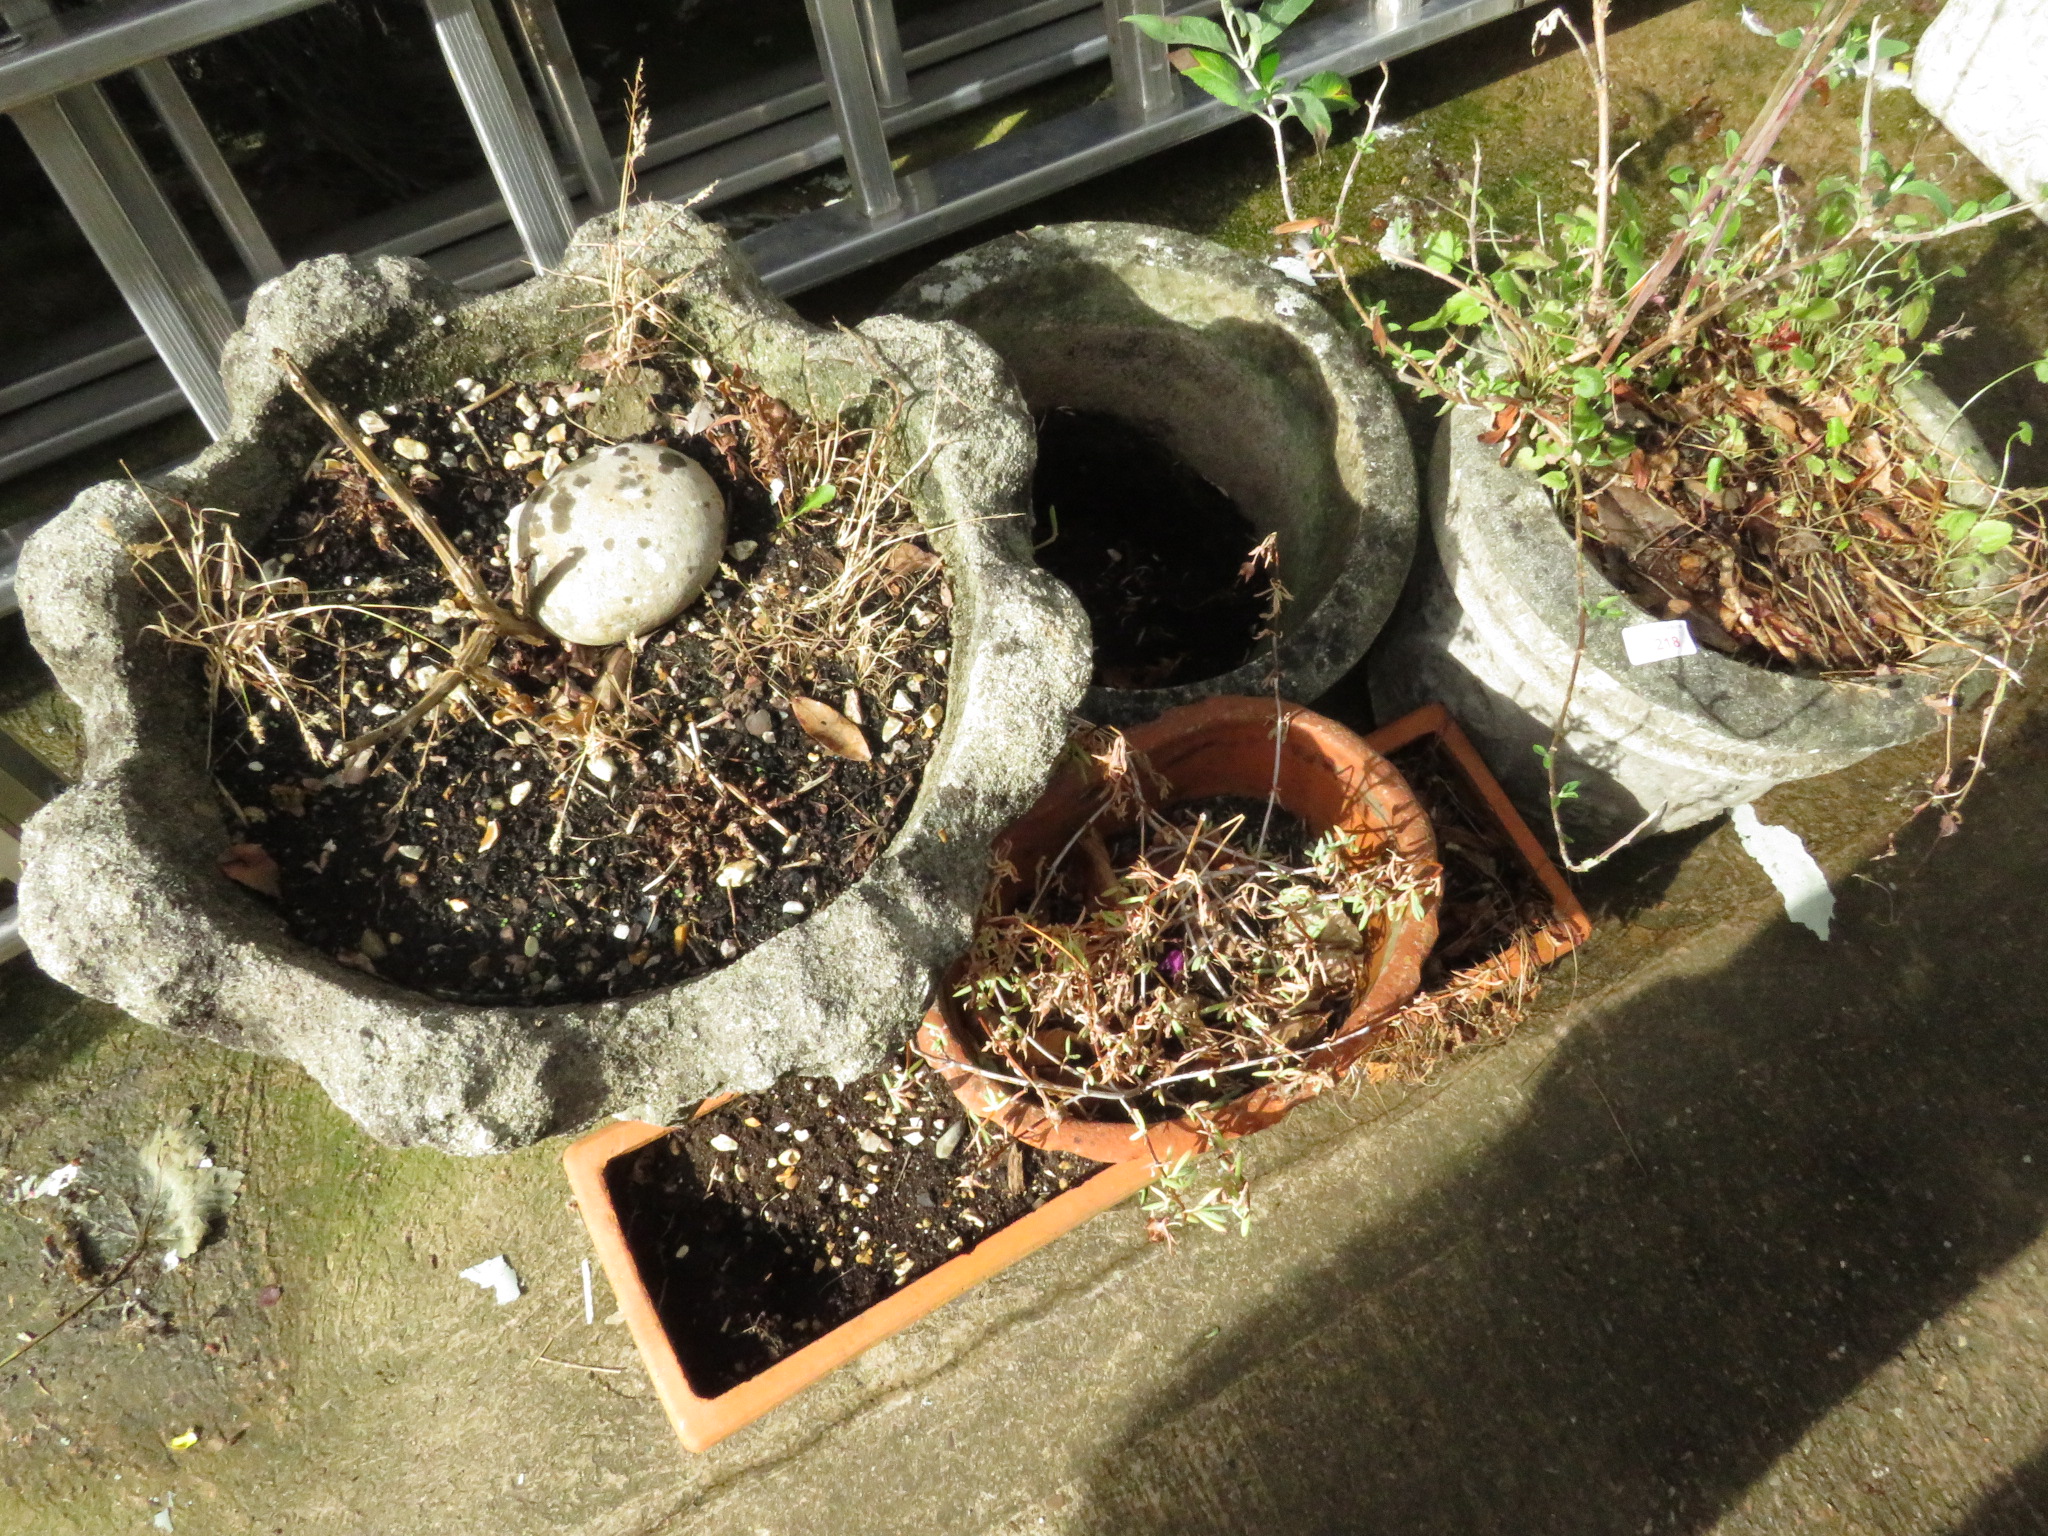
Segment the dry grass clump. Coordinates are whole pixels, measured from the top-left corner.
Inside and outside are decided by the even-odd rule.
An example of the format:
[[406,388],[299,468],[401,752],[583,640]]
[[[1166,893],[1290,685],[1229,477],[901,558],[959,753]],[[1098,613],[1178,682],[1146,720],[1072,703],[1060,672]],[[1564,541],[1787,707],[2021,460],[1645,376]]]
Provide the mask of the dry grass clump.
[[1436,888],[1437,868],[1337,831],[1313,839],[1289,817],[1206,802],[1156,808],[1141,787],[1144,764],[1119,738],[1102,758],[1109,821],[1131,826],[1112,846],[1088,823],[1049,867],[1028,901],[1011,911],[1002,897],[1015,872],[999,868],[959,988],[984,1033],[989,1077],[1021,1087],[1055,1117],[1110,1106],[1143,1123],[1147,1111],[1178,1114],[1212,1108],[1260,1080],[1310,1077],[1306,1054],[1340,1025],[1389,921],[1420,913]]

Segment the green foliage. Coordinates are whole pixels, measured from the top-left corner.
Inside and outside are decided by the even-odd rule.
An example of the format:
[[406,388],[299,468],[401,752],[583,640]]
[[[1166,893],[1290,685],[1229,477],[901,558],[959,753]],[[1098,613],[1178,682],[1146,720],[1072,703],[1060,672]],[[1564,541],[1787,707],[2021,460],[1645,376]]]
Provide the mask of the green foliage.
[[1194,85],[1229,106],[1277,125],[1290,120],[1302,123],[1320,151],[1333,131],[1333,112],[1355,110],[1358,104],[1345,77],[1325,70],[1297,82],[1280,77],[1278,39],[1310,6],[1313,0],[1267,0],[1263,6],[1245,7],[1222,0],[1221,22],[1202,16],[1127,16],[1124,22],[1176,50],[1170,61]]

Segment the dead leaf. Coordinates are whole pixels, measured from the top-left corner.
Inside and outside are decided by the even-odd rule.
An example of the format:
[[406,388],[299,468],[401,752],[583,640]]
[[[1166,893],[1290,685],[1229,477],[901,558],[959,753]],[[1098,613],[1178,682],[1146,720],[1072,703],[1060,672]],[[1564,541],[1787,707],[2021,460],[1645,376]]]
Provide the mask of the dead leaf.
[[867,762],[872,760],[872,750],[862,730],[839,711],[820,701],[804,696],[790,696],[790,709],[800,728],[830,754],[850,761]]
[[1320,217],[1312,217],[1284,222],[1273,227],[1271,232],[1278,235],[1283,235],[1308,232],[1327,227],[1329,221]]
[[281,898],[280,872],[278,865],[263,847],[254,843],[235,843],[219,859],[220,869],[231,879],[274,899]]
[[1516,429],[1522,409],[1518,403],[1510,402],[1496,412],[1492,427],[1477,438],[1480,443],[1490,445],[1502,442]]
[[1896,522],[1882,513],[1868,508],[1856,508],[1856,515],[1863,519],[1880,537],[1893,542],[1912,542],[1912,536]]
[[1754,419],[1769,427],[1794,444],[1803,445],[1817,439],[1819,434],[1809,429],[1796,414],[1772,397],[1767,391],[1750,388],[1741,388],[1732,392],[1733,401]]
[[892,574],[905,575],[920,573],[934,568],[939,562],[938,556],[914,543],[906,541],[894,545],[883,560],[883,568]]

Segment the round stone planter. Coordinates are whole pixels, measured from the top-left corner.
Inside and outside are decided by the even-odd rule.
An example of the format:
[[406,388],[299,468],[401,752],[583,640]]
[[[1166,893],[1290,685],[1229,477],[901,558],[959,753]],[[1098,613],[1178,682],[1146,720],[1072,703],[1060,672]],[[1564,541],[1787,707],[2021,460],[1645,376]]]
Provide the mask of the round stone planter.
[[[1654,815],[1646,832],[1677,830],[1707,820],[1782,783],[1832,771],[1935,730],[1941,719],[1922,701],[1940,685],[1923,674],[1836,683],[1755,666],[1709,650],[1637,667],[1628,662],[1621,631],[1649,620],[1588,561],[1585,567],[1586,637],[1556,778],[1581,784],[1559,813],[1580,854],[1590,855]],[[1477,441],[1490,418],[1463,407],[1445,417],[1436,435],[1427,488],[1434,556],[1425,555],[1400,613],[1368,663],[1373,706],[1382,719],[1437,700],[1459,720],[1516,800],[1547,824],[1548,785],[1534,747],[1549,743],[1570,679],[1578,632],[1579,560],[1550,493],[1530,475],[1499,463],[1498,450]],[[1923,384],[1908,403],[1910,415],[1977,486],[1995,473],[1977,438],[1947,399]]]
[[[1244,255],[1176,230],[1126,223],[1075,223],[1009,235],[939,263],[898,291],[888,307],[920,318],[957,320],[985,339],[1010,366],[1034,415],[1062,407],[1105,413],[1147,432],[1236,501],[1259,535],[1278,533],[1279,577],[1292,597],[1280,616],[1280,693],[1312,700],[1359,660],[1392,610],[1412,561],[1417,514],[1412,452],[1388,386],[1305,287]],[[1268,692],[1270,660],[1264,649],[1250,661],[1217,677],[1160,689],[1090,688],[1082,710],[1095,721],[1129,725],[1204,696]]]
[[995,355],[965,330],[885,315],[845,335],[802,324],[706,225],[679,209],[655,204],[581,229],[563,271],[484,298],[465,299],[412,260],[321,258],[259,288],[224,360],[235,420],[228,436],[162,482],[168,497],[236,512],[251,543],[284,505],[319,440],[317,424],[284,384],[271,353],[285,347],[332,397],[355,406],[447,389],[458,376],[534,381],[575,376],[611,240],[641,269],[674,278],[669,307],[708,357],[818,419],[874,399],[876,420],[894,420],[901,464],[929,457],[908,491],[947,565],[955,599],[947,720],[904,828],[861,879],[821,910],[720,970],[637,998],[540,1008],[442,1003],[347,968],[291,938],[276,908],[226,879],[217,864],[230,841],[208,768],[208,698],[199,666],[146,631],[154,615],[128,547],[162,536],[150,498],[126,482],[97,485],[26,547],[18,581],[33,640],[85,717],[84,779],[36,817],[26,832],[21,925],[40,965],[62,982],[167,1029],[297,1060],[375,1137],[473,1155],[509,1148],[630,1110],[658,1120],[715,1090],[763,1088],[786,1070],[851,1077],[899,1046],[921,1013],[935,976],[964,949],[986,876],[990,838],[1038,795],[1088,673],[1086,623],[1071,595],[1030,562],[1031,422]]

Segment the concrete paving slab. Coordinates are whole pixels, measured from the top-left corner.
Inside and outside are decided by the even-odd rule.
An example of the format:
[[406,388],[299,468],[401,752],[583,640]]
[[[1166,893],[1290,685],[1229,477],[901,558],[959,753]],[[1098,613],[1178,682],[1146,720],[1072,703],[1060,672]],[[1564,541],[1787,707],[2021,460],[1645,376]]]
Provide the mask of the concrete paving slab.
[[[1454,1061],[1428,1083],[1313,1106],[1254,1144],[1259,1220],[1251,1237],[1148,1247],[1134,1212],[1114,1212],[1016,1267],[700,1458],[675,1446],[604,1293],[586,1325],[578,1264],[589,1253],[550,1146],[481,1162],[376,1147],[289,1066],[175,1041],[66,994],[23,966],[0,971],[0,1166],[38,1176],[75,1155],[102,1178],[157,1124],[194,1111],[247,1185],[219,1243],[0,1368],[0,1531],[36,1536],[175,1531],[443,1536],[1107,1532],[1862,1532],[2002,1536],[2048,1529],[2048,1054],[2044,1054],[2040,826],[2048,807],[2048,727],[2017,727],[1956,838],[1915,830],[1886,858],[1906,787],[1936,761],[1926,744],[1767,797],[1762,817],[1800,832],[1842,894],[1832,941],[1793,926],[1726,827],[1633,850],[1591,884],[1600,930],[1512,1040]],[[1374,203],[1463,160],[1473,130],[1544,188],[1571,175],[1571,61],[1527,64],[1527,17],[1408,71],[1411,134],[1371,176]],[[1736,0],[1653,8],[1616,40],[1633,115],[1668,160],[1754,93],[1781,58],[1742,30]],[[1226,134],[1049,203],[1039,216],[1164,218],[1256,249],[1278,214],[1256,134]],[[1937,363],[1958,398],[2048,345],[2048,231],[2007,229],[1972,248],[1965,297],[1978,329]],[[34,1207],[0,1205],[0,1337],[40,1332],[80,1293],[49,1263]],[[502,1251],[527,1285],[504,1309],[456,1272]],[[1894,98],[1885,140],[1928,158],[1954,145]],[[1978,406],[1992,437],[2040,405],[2027,380],[2001,385]],[[64,712],[43,703],[0,722],[61,761]]]

